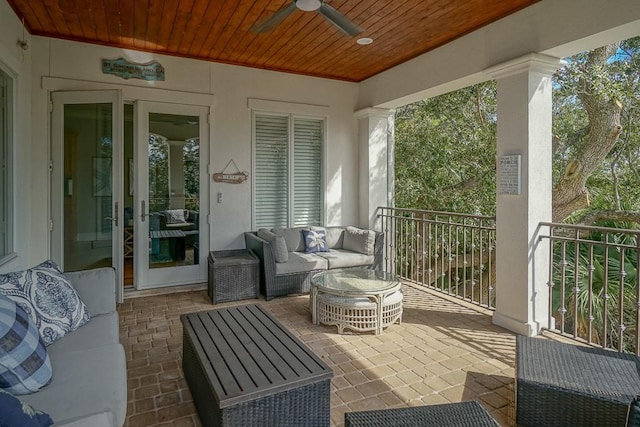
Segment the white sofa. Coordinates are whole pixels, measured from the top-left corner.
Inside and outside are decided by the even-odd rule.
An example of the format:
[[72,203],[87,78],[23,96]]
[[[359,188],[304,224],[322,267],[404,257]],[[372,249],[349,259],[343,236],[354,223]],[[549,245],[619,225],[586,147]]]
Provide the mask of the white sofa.
[[101,268],[90,270],[65,273],[72,284],[91,313],[91,320],[80,328],[47,347],[52,364],[53,376],[51,383],[34,394],[18,396],[21,400],[51,416],[56,426],[78,427],[83,426],[99,427],[104,426],[122,426],[125,421],[127,402],[127,385],[126,362],[124,349],[119,340],[119,322],[115,299],[115,274],[112,268]]

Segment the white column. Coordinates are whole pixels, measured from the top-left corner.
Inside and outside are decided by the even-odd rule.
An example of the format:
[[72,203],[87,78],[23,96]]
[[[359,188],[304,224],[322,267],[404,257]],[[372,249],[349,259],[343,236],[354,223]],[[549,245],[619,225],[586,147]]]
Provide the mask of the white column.
[[169,187],[170,207],[173,209],[185,209],[185,191],[184,168],[184,156],[183,152],[186,141],[177,141],[171,140],[168,141],[169,147]]
[[[521,334],[533,336],[539,333],[541,329],[548,326],[548,245],[546,241],[538,242],[540,222],[550,222],[552,218],[552,93],[551,76],[562,64],[561,59],[535,54],[531,54],[490,68],[486,72],[497,80],[498,105],[497,110],[497,180],[496,245],[496,310],[493,317],[494,323]],[[512,194],[517,175],[507,175],[501,162],[507,156],[520,156],[519,194]]]
[[388,206],[392,203],[393,179],[393,150],[394,110],[375,108],[367,108],[356,112],[358,123],[359,171],[359,226],[374,229],[379,229],[377,222],[377,208],[381,206]]

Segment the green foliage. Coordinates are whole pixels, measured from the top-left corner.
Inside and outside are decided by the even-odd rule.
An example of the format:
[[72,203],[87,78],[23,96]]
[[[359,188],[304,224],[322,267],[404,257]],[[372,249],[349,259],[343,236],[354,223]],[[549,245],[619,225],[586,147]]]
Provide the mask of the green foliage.
[[[607,236],[599,232],[592,232],[582,238],[593,243],[558,241],[554,243],[553,282],[553,303],[552,312],[556,321],[556,328],[570,334],[575,334],[580,338],[611,348],[621,348],[626,351],[635,352],[635,341],[634,336],[636,320],[637,276],[637,258],[636,251],[628,248],[636,248],[636,236],[632,234],[611,234]],[[605,242],[605,238],[607,243],[628,246],[624,250],[616,248],[605,249],[605,245],[596,242]],[[607,226],[613,228],[627,228],[628,224],[609,222]],[[620,331],[621,317],[624,328]]]
[[[490,81],[399,108],[396,113],[395,146],[396,207],[491,215],[495,215],[496,99],[496,83]],[[579,96],[582,90],[597,90],[623,104],[622,133],[618,142],[600,168],[587,181],[592,209],[617,209],[640,210],[640,199],[636,196],[640,181],[640,37],[621,42],[615,54],[606,61],[604,66],[587,66],[588,51],[566,59],[568,63],[554,77],[553,120],[554,149],[553,166],[554,183],[558,181],[568,161],[579,154],[589,134],[590,123]]]
[[396,206],[401,207],[445,211],[495,215],[496,91],[495,82],[488,82],[403,107],[397,110],[395,135],[396,141]]

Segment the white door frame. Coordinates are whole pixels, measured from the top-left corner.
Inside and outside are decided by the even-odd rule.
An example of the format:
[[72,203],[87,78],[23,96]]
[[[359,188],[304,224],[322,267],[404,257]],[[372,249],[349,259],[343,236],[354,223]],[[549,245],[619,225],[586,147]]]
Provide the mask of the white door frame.
[[[209,176],[208,172],[209,150],[209,107],[204,106],[144,101],[138,100],[135,107],[136,138],[134,170],[135,179],[134,202],[134,218],[135,222],[134,231],[134,285],[136,289],[144,289],[205,282],[207,277],[207,259],[209,244],[209,229],[207,220],[209,212]],[[148,155],[149,113],[158,113],[193,116],[199,116],[200,164],[200,186],[199,241],[199,260],[197,264],[186,266],[170,267],[149,269],[149,250],[147,242],[149,241],[149,222]]]
[[51,192],[51,256],[64,270],[64,120],[64,104],[87,104],[112,103],[112,184],[112,218],[114,218],[112,232],[112,265],[116,271],[116,302],[123,302],[123,189],[123,137],[124,125],[122,90],[70,91],[52,92],[51,97],[53,105],[51,121],[51,180],[50,184]]

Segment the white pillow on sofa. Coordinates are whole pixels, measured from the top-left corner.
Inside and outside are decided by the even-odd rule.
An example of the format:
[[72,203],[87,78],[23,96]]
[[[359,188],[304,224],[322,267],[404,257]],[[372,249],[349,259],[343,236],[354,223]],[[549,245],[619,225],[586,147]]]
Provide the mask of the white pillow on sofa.
[[349,250],[367,255],[374,255],[375,239],[375,232],[371,230],[360,229],[349,225],[345,230],[343,242],[343,249]]
[[54,261],[49,260],[29,269],[0,275],[0,293],[11,299],[25,309],[35,323],[45,345],[49,345],[61,338],[68,333],[75,330],[90,320],[90,313],[86,306],[79,296],[75,289]]
[[186,219],[188,215],[187,211],[183,209],[169,209],[171,210],[166,210],[167,224],[182,224],[186,223]]

